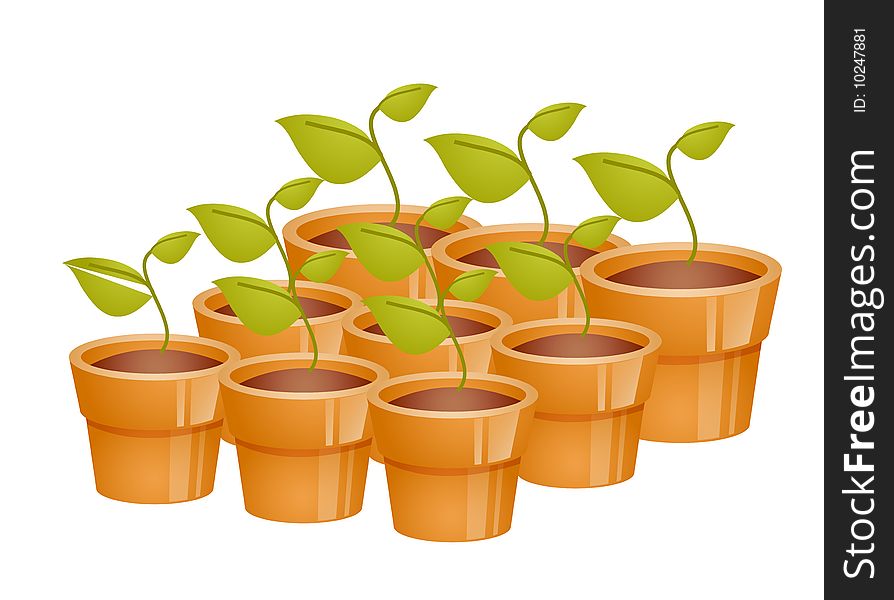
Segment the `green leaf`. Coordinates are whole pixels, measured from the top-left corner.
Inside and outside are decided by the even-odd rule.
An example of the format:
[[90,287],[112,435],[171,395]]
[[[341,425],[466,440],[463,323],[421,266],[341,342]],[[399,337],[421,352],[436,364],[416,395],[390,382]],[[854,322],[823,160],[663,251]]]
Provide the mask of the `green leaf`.
[[380,157],[373,143],[364,132],[347,122],[327,116],[311,115],[297,115],[280,119],[276,121],[286,130],[298,151],[307,164],[318,176],[331,183],[343,184],[357,180],[378,164]]
[[390,92],[379,104],[379,109],[394,121],[403,122],[409,121],[419,113],[436,87],[428,84],[410,84],[398,88]]
[[626,220],[636,222],[649,220],[659,215],[672,205],[677,200],[677,193],[665,174],[656,166],[646,161],[629,155],[610,153],[593,153],[575,158],[585,171],[602,199],[617,215]]
[[299,270],[301,274],[310,280],[319,283],[327,282],[338,270],[348,253],[340,250],[331,250],[314,254],[307,258]]
[[417,300],[396,296],[378,296],[366,298],[363,303],[369,307],[374,317],[389,340],[402,351],[409,354],[423,354],[435,348],[450,335],[450,331],[438,313],[431,307]]
[[543,140],[554,141],[564,136],[572,126],[579,114],[586,106],[575,103],[561,103],[549,106],[537,112],[528,124],[528,129]]
[[188,209],[197,219],[202,229],[213,245],[223,256],[232,261],[241,263],[253,261],[268,251],[275,242],[274,236],[263,219],[250,211],[235,206],[222,204],[203,204]]
[[310,200],[319,186],[323,181],[318,178],[300,178],[288,182],[279,189],[274,196],[275,200],[286,209],[295,210],[303,208]]
[[495,275],[496,271],[488,269],[478,269],[466,272],[458,276],[448,288],[448,292],[458,299],[466,301],[475,301],[484,293]]
[[167,235],[158,240],[152,249],[152,254],[161,261],[167,264],[173,264],[177,263],[184,258],[200,234],[190,231],[182,231]]
[[478,201],[487,203],[500,201],[512,195],[526,183],[529,177],[520,160],[513,151],[498,142],[479,136],[463,134],[442,134],[426,140],[436,151],[449,174],[466,195]]
[[693,127],[686,131],[677,143],[677,147],[690,158],[698,160],[703,160],[709,157],[719,148],[733,124],[724,122],[708,122]]
[[458,220],[471,200],[470,198],[459,196],[454,196],[441,199],[432,204],[426,211],[426,215],[425,220],[434,226],[440,229],[445,230],[455,225]]
[[95,260],[93,259],[78,259],[65,263],[73,272],[85,294],[98,309],[111,316],[124,316],[134,312],[143,306],[151,297],[150,295],[96,275],[92,273],[76,267],[75,263],[80,260]]
[[88,257],[65,261],[65,265],[96,273],[145,285],[145,281],[140,273],[127,265],[120,262],[108,259]]
[[214,281],[241,322],[254,332],[263,335],[274,335],[291,326],[302,314],[288,293],[281,287],[269,281],[247,277],[229,277]]
[[486,247],[493,255],[509,281],[522,295],[531,300],[545,300],[555,297],[572,283],[571,275],[561,259],[551,251],[537,244],[518,242],[497,242]]
[[583,246],[588,248],[595,249],[605,242],[620,219],[617,216],[611,215],[609,216],[600,216],[591,218],[584,221],[577,227],[573,233],[572,238]]
[[423,264],[424,258],[412,239],[401,231],[387,225],[361,222],[344,224],[337,228],[343,235],[361,263],[373,276],[384,281],[398,281],[408,276],[415,271]]

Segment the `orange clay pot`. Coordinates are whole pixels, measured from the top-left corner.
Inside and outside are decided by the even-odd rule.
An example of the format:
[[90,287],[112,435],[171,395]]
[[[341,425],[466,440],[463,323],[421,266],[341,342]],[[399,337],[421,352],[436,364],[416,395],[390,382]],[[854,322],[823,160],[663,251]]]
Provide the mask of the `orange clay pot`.
[[387,376],[385,370],[370,361],[335,355],[320,355],[317,367],[351,374],[370,380],[370,384],[345,390],[326,392],[273,392],[245,386],[241,383],[255,376],[290,368],[306,368],[311,363],[312,353],[294,353],[253,357],[233,363],[221,372],[221,395],[235,436],[245,507],[249,513],[265,519],[288,522],[321,522],[346,518],[359,512],[362,507],[372,430],[368,417],[367,392],[371,385]]
[[[365,332],[365,328],[375,323],[374,315],[364,306],[359,306],[348,314],[343,321],[344,333],[344,347],[346,354],[372,361],[383,366],[391,377],[426,372],[462,370],[455,347],[449,338],[430,352],[418,355],[406,354],[393,345],[386,336]],[[475,335],[457,337],[465,357],[468,371],[484,373],[488,372],[491,361],[490,339],[496,329],[512,324],[509,316],[501,310],[484,305],[456,300],[447,300],[445,306],[448,315],[463,317],[492,326],[492,330]],[[383,460],[374,436],[370,457],[379,462]],[[428,303],[434,307],[435,300]]]
[[218,374],[226,364],[239,358],[236,350],[220,342],[176,334],[170,337],[169,349],[187,351],[220,361],[222,365],[198,371],[164,374],[148,374],[121,372],[94,367],[94,363],[111,356],[130,351],[161,348],[162,335],[129,335],[96,340],[79,346],[70,353],[70,360],[80,411],[86,417],[97,492],[112,499],[138,503],[171,503],[192,500],[209,494],[213,488],[218,454],[222,416],[218,399]]
[[715,244],[700,244],[696,260],[728,265],[759,275],[757,279],[737,285],[698,289],[665,289],[641,287],[614,283],[605,278],[635,266],[669,260],[687,260],[691,250],[689,243],[663,243],[622,248],[588,259],[581,267],[587,301],[594,315],[637,322],[657,332],[662,340],[651,398],[645,407],[641,437],[650,441],[691,442],[721,439],[742,433],[749,426],[761,344],[768,334],[782,267],[774,259],[751,250]]
[[[212,288],[201,293],[192,300],[199,336],[224,342],[237,349],[243,358],[266,354],[312,351],[309,336],[303,321],[299,319],[295,324],[278,334],[266,336],[252,332],[236,317],[215,312],[228,303],[219,288]],[[317,341],[319,352],[337,354],[340,350],[342,338],[342,320],[348,310],[362,304],[360,297],[346,289],[331,285],[299,280],[296,284],[299,296],[325,301],[343,307],[343,311],[328,315],[309,319]],[[234,443],[234,438],[230,430],[225,414],[221,438],[228,443]],[[286,281],[274,281],[284,287],[288,286]]]
[[491,339],[495,373],[526,381],[537,389],[539,397],[527,450],[522,458],[520,474],[523,479],[541,485],[570,488],[593,487],[615,484],[630,478],[634,473],[644,404],[650,395],[660,341],[658,335],[648,329],[628,323],[598,319],[592,320],[589,332],[629,341],[643,347],[629,353],[589,358],[546,357],[520,352],[512,349],[524,343],[552,335],[583,332],[585,319],[548,319],[514,325],[497,332]]
[[[496,242],[537,242],[542,232],[542,224],[512,224],[480,227],[453,234],[442,239],[434,244],[431,251],[437,277],[445,288],[461,274],[483,267],[462,262],[458,259]],[[517,292],[499,269],[485,293],[476,301],[506,310],[515,323],[540,319],[584,316],[583,304],[572,284],[555,298],[541,301],[529,300]],[[551,225],[546,241],[562,243],[575,227],[565,225]],[[612,235],[597,250],[601,252],[628,245],[622,238]],[[574,269],[575,273],[579,275],[579,269]]]
[[461,374],[443,372],[408,375],[386,380],[373,387],[369,395],[371,417],[385,462],[394,526],[398,532],[411,537],[434,541],[469,541],[495,537],[508,531],[511,524],[520,458],[526,447],[537,393],[530,385],[510,378],[486,374],[469,374],[466,387],[492,390],[517,399],[517,403],[502,408],[463,412],[428,411],[392,406],[390,402],[415,391],[458,385]]
[[[307,213],[287,223],[282,230],[291,267],[295,269],[312,254],[333,249],[309,241],[317,236],[335,230],[339,225],[358,222],[387,223],[392,219],[394,207],[390,204],[377,204],[340,207]],[[379,281],[362,266],[354,253],[350,252],[330,283],[352,290],[364,298],[380,295],[396,295],[413,298],[436,298],[434,285],[424,266],[408,277],[399,281],[391,282]],[[426,208],[417,206],[402,206],[398,222],[414,224]],[[457,232],[479,227],[479,223],[463,215],[448,232]]]

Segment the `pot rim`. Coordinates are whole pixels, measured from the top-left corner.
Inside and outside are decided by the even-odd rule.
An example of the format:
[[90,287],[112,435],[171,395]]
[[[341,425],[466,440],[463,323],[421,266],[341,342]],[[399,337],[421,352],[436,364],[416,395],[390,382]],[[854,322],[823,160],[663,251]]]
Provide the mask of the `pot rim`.
[[[287,222],[282,229],[284,241],[289,244],[315,253],[339,248],[321,245],[302,238],[297,233],[299,227],[307,223],[318,219],[341,215],[375,212],[385,212],[392,214],[394,210],[394,204],[364,204],[360,205],[350,205],[317,210],[303,214]],[[428,207],[401,204],[400,215],[409,214],[419,217]],[[470,217],[462,215],[456,223],[461,223],[470,229],[480,227],[479,223]],[[347,258],[356,258],[356,254],[352,251],[348,250]],[[430,254],[430,247],[425,253]]]
[[508,335],[520,331],[553,326],[584,326],[586,319],[581,318],[554,318],[523,322],[505,327],[491,338],[491,346],[494,351],[509,357],[528,362],[556,365],[598,365],[615,363],[645,356],[659,351],[661,344],[661,337],[655,331],[634,323],[608,319],[591,319],[590,331],[597,327],[627,330],[646,336],[648,340],[647,344],[639,349],[624,353],[595,357],[567,357],[545,356],[526,353],[518,351],[505,345],[504,340]]
[[[468,271],[482,268],[481,266],[463,262],[454,258],[448,254],[447,249],[451,244],[470,237],[486,235],[490,233],[533,232],[540,234],[543,228],[543,224],[531,223],[515,223],[513,224],[487,225],[452,233],[436,242],[431,246],[431,255],[433,259],[449,267],[462,271]],[[576,226],[560,224],[550,224],[549,233],[556,232],[570,234]],[[613,250],[619,247],[626,247],[629,242],[613,234],[608,237],[606,241],[614,245]],[[491,268],[497,272],[495,277],[506,278],[501,268]],[[573,271],[579,275],[581,267],[574,267]],[[598,256],[611,250],[599,251]],[[584,247],[576,244],[572,241],[572,245]]]
[[[312,326],[342,319],[351,310],[362,303],[360,296],[354,292],[342,287],[326,283],[319,283],[303,280],[296,280],[296,289],[327,291],[348,299],[350,303],[348,307],[329,315],[308,318]],[[194,311],[210,319],[244,326],[238,317],[223,314],[209,308],[206,303],[211,298],[224,293],[217,287],[213,287],[198,294],[193,300],[193,307]],[[299,329],[305,327],[303,320],[299,319],[288,327]],[[267,280],[284,288],[288,285],[286,280]]]
[[[456,337],[461,344],[469,344],[489,339],[498,331],[512,324],[512,318],[504,310],[480,303],[448,299],[444,301],[445,308],[463,308],[492,315],[499,320],[499,324],[492,329],[476,334]],[[356,318],[371,312],[369,308],[362,302],[347,311],[342,322],[343,329],[348,333],[356,337],[376,342],[393,345],[387,336],[371,333],[359,328],[355,323]],[[424,303],[433,307],[437,303],[437,299],[418,299]],[[439,344],[439,346],[454,346],[452,341],[449,337]]]
[[534,387],[523,381],[505,376],[488,373],[468,373],[467,377],[466,386],[477,381],[486,381],[504,384],[515,388],[523,392],[524,396],[521,400],[506,406],[489,409],[470,411],[433,411],[396,406],[381,399],[379,393],[385,389],[392,386],[414,381],[459,381],[462,376],[462,372],[426,372],[392,377],[386,377],[371,387],[368,392],[368,402],[380,409],[397,414],[411,417],[448,420],[490,417],[517,412],[532,405],[537,400],[538,392]]
[[216,374],[228,365],[240,359],[240,354],[236,349],[229,345],[213,339],[187,335],[171,334],[168,348],[174,349],[170,343],[190,343],[214,348],[225,353],[228,357],[221,364],[199,370],[168,373],[136,373],[99,368],[82,359],[84,353],[95,348],[123,343],[148,341],[161,342],[164,338],[164,334],[131,334],[97,339],[80,345],[71,351],[69,358],[72,366],[91,374],[111,379],[150,381],[176,381],[201,378]]
[[350,364],[367,368],[375,373],[375,378],[367,384],[355,387],[322,392],[282,392],[266,390],[246,386],[232,379],[232,374],[236,369],[254,364],[284,361],[297,361],[301,363],[311,363],[314,353],[306,352],[300,353],[285,353],[261,355],[232,361],[225,366],[220,372],[219,379],[221,385],[237,392],[251,396],[273,399],[292,400],[296,401],[330,399],[345,397],[346,393],[367,393],[372,385],[388,377],[387,371],[376,363],[363,359],[345,355],[320,353],[317,365],[317,369],[324,363],[337,363]]
[[676,298],[696,298],[735,294],[766,285],[780,277],[782,268],[779,262],[767,255],[748,249],[729,245],[710,243],[698,243],[699,252],[704,250],[718,253],[746,257],[761,263],[767,268],[766,273],[750,281],[734,285],[704,288],[688,288],[679,289],[643,287],[613,282],[595,273],[595,265],[624,254],[647,254],[652,252],[673,251],[684,251],[687,257],[691,249],[691,242],[665,242],[661,243],[642,244],[616,248],[589,258],[581,266],[581,277],[587,282],[602,288],[631,295]]

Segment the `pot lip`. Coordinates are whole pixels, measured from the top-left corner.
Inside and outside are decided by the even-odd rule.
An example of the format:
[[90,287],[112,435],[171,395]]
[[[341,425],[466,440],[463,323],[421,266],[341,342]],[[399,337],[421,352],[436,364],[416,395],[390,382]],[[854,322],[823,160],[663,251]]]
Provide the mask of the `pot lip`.
[[[301,289],[325,291],[342,296],[350,301],[350,306],[329,315],[308,318],[312,326],[340,320],[350,311],[362,302],[360,296],[354,292],[342,287],[326,283],[319,283],[302,280],[296,280],[296,289]],[[219,288],[213,287],[202,292],[193,298],[193,308],[196,313],[210,319],[237,325],[244,326],[238,317],[222,314],[208,308],[206,304],[208,299],[222,293]],[[289,327],[292,328],[305,328],[303,320],[299,319]],[[267,280],[272,283],[286,287],[287,283],[285,280]]]
[[534,404],[539,394],[534,387],[523,381],[505,376],[487,373],[468,373],[466,385],[479,381],[487,381],[505,384],[519,389],[524,393],[524,397],[517,402],[503,407],[473,411],[434,411],[408,408],[396,406],[381,399],[379,395],[382,390],[393,385],[415,381],[459,381],[462,376],[461,372],[428,372],[404,375],[392,378],[385,378],[378,382],[369,389],[368,396],[368,402],[380,409],[397,414],[411,417],[450,420],[489,417],[502,415],[520,411]]
[[97,339],[80,345],[71,351],[69,357],[72,367],[88,373],[110,379],[150,381],[177,381],[191,379],[197,379],[217,374],[228,365],[240,359],[240,354],[236,349],[229,345],[213,339],[187,335],[170,334],[170,342],[184,342],[211,347],[226,353],[227,357],[221,364],[199,370],[169,373],[135,373],[98,368],[83,359],[83,353],[98,347],[122,343],[148,341],[154,341],[161,342],[164,338],[163,334],[131,334]]
[[646,345],[638,349],[626,353],[595,357],[567,357],[545,356],[526,353],[518,351],[505,345],[504,341],[507,336],[518,331],[561,325],[573,325],[582,327],[585,323],[585,318],[551,318],[524,322],[505,327],[491,338],[491,346],[494,351],[509,357],[532,363],[573,366],[574,365],[594,365],[611,364],[647,356],[659,352],[662,340],[658,333],[641,325],[623,321],[607,319],[591,319],[590,327],[607,327],[632,331],[646,336],[649,341]]
[[[446,308],[463,308],[489,314],[498,318],[499,324],[491,330],[472,335],[456,336],[461,344],[469,344],[487,340],[496,334],[495,333],[512,324],[512,318],[503,310],[480,303],[447,299],[444,303]],[[361,329],[353,323],[359,316],[372,312],[362,301],[344,314],[342,326],[346,333],[356,337],[389,345],[393,345],[387,336],[371,333]],[[420,301],[431,306],[436,304],[436,299],[420,299]],[[448,336],[439,346],[452,346],[453,342]]]
[[[302,238],[298,235],[297,231],[300,226],[306,223],[317,219],[341,215],[374,212],[393,212],[395,204],[363,204],[361,205],[350,205],[317,210],[303,214],[289,221],[284,225],[282,230],[285,243],[316,253],[339,248],[321,245]],[[419,217],[428,207],[401,204],[400,215],[409,214]],[[457,222],[461,223],[470,229],[480,227],[480,223],[463,214]],[[346,258],[356,258],[356,254],[349,250]],[[426,249],[426,253],[430,255],[431,249]]]
[[[444,265],[463,272],[482,268],[481,266],[463,262],[452,257],[447,252],[447,248],[458,240],[485,235],[492,233],[527,232],[534,232],[539,234],[543,228],[543,224],[531,223],[514,223],[516,224],[487,225],[452,233],[437,241],[431,246],[431,255],[434,260]],[[576,226],[560,224],[550,224],[549,231],[570,234]],[[607,238],[607,242],[614,244],[615,248],[606,252],[629,245],[627,241],[620,237],[613,234]],[[502,269],[494,268],[496,272],[496,277],[505,278]],[[579,275],[581,267],[574,267],[573,271]],[[601,256],[605,252],[599,252],[596,256]]]
[[644,287],[612,282],[596,274],[595,266],[601,262],[626,254],[646,254],[651,252],[674,251],[691,251],[691,244],[686,242],[666,242],[662,243],[642,244],[616,248],[587,259],[581,266],[581,276],[585,281],[602,288],[631,295],[674,298],[698,298],[734,294],[765,286],[781,276],[782,267],[776,260],[769,256],[753,250],[729,245],[710,243],[699,243],[698,249],[745,257],[762,263],[767,269],[766,273],[750,281],[734,285],[704,288],[677,289]]
[[282,361],[292,361],[311,362],[314,353],[306,352],[301,353],[285,353],[262,355],[232,361],[226,364],[219,374],[219,379],[221,386],[246,395],[265,398],[297,401],[331,399],[344,397],[348,393],[353,394],[367,392],[377,382],[387,378],[388,374],[384,368],[377,364],[364,359],[343,355],[319,353],[318,367],[325,362],[358,365],[372,370],[377,376],[367,384],[351,388],[322,392],[282,392],[259,389],[243,385],[232,380],[232,373],[239,368],[255,364]]

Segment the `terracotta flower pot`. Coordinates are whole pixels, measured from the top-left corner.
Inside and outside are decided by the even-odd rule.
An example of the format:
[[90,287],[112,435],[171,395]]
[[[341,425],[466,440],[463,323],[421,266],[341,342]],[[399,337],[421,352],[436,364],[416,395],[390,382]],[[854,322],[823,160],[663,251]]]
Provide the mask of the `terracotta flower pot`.
[[[527,450],[522,458],[520,474],[524,480],[543,485],[573,488],[610,485],[629,479],[634,474],[643,409],[650,394],[660,341],[657,334],[641,326],[615,321],[596,319],[591,322],[589,335],[609,337],[604,352],[612,352],[612,345],[623,353],[589,357],[546,356],[515,350],[522,345],[554,336],[581,335],[585,319],[548,319],[514,325],[499,331],[492,337],[494,372],[525,381],[537,389],[539,397]],[[567,342],[553,342],[565,346]]]
[[227,364],[239,358],[236,350],[220,342],[188,336],[171,335],[168,350],[187,352],[219,362],[216,366],[186,372],[168,373],[133,373],[96,367],[95,363],[126,352],[146,350],[159,351],[163,339],[162,335],[130,335],[95,340],[75,348],[69,355],[80,411],[86,417],[97,492],[112,499],[138,503],[171,503],[192,500],[209,494],[213,490],[222,421],[219,398],[218,372]]
[[[486,253],[485,247],[496,242],[536,242],[542,233],[542,224],[512,224],[480,227],[452,234],[436,242],[432,248],[432,256],[438,279],[445,288],[460,274],[483,267],[483,265],[466,262],[460,259],[474,253]],[[539,301],[529,300],[516,291],[494,263],[488,267],[498,271],[487,290],[477,301],[506,311],[516,323],[547,318],[559,318],[583,316],[583,305],[572,284],[554,299]],[[574,228],[566,225],[551,225],[547,241],[561,245]],[[627,245],[626,241],[612,234],[596,252],[601,252]],[[580,253],[590,253],[586,249],[572,243]]]
[[452,388],[458,385],[461,374],[444,372],[407,375],[382,381],[370,390],[369,399],[372,420],[385,462],[394,526],[398,532],[411,537],[434,541],[468,541],[494,537],[510,530],[520,458],[525,449],[537,394],[532,387],[521,381],[489,374],[469,374],[467,389],[487,390],[510,397],[516,402],[499,408],[468,411],[439,411],[400,407],[391,403],[415,392],[443,388]]
[[682,289],[647,287],[614,282],[608,279],[636,267],[669,261],[686,261],[692,248],[688,243],[663,243],[620,248],[586,260],[581,269],[587,300],[593,315],[636,322],[656,331],[662,340],[651,398],[645,408],[641,435],[644,439],[673,442],[691,442],[721,439],[741,433],[749,427],[761,344],[768,334],[781,271],[780,265],[772,258],[751,250],[715,244],[700,244],[696,261],[741,270],[754,279],[733,285]]
[[[415,373],[461,370],[455,347],[449,338],[430,352],[418,355],[407,354],[401,351],[382,334],[367,332],[366,328],[375,325],[376,321],[367,307],[360,305],[346,316],[343,322],[344,332],[344,349],[347,354],[375,362],[383,366],[391,377]],[[490,338],[498,328],[511,324],[509,316],[501,310],[484,305],[448,299],[445,304],[448,316],[465,318],[485,325],[490,329],[481,333],[463,336],[458,331],[457,336],[464,354],[469,372],[487,373],[491,362]],[[370,456],[376,461],[383,462],[374,436]],[[434,299],[429,304],[434,306]]]
[[270,520],[289,522],[319,522],[347,518],[362,509],[372,431],[368,418],[367,392],[370,386],[387,376],[385,370],[372,362],[345,356],[321,355],[316,369],[323,369],[359,378],[368,383],[345,389],[317,392],[294,392],[270,391],[244,385],[249,379],[289,369],[307,369],[312,359],[312,354],[295,353],[258,356],[235,362],[221,372],[221,392],[236,444],[246,510],[253,515]]
[[[333,247],[314,242],[318,236],[332,232],[340,225],[359,222],[388,223],[393,215],[393,205],[386,204],[339,207],[307,213],[287,223],[282,230],[289,261],[293,270],[312,254],[332,249]],[[352,290],[363,298],[380,295],[398,295],[413,298],[431,298],[436,296],[433,283],[424,266],[404,280],[392,282],[380,281],[367,271],[351,251],[329,283]],[[412,238],[412,226],[427,207],[411,206],[402,206],[398,223],[409,227],[409,234]],[[479,227],[479,223],[463,215],[456,224],[447,231],[451,233]],[[341,249],[349,249],[346,244]]]
[[[259,355],[311,351],[309,336],[303,321],[299,319],[295,324],[278,334],[266,336],[252,332],[237,317],[217,311],[228,304],[222,292],[217,288],[211,288],[194,297],[193,305],[199,336],[224,342],[237,349],[243,359]],[[299,296],[335,306],[325,308],[341,309],[329,314],[310,318],[320,353],[339,354],[342,338],[342,320],[349,310],[361,304],[360,297],[347,289],[328,284],[300,281],[296,285]],[[221,438],[226,442],[235,443],[229,427],[225,414]],[[284,281],[274,281],[284,287],[288,284]]]

